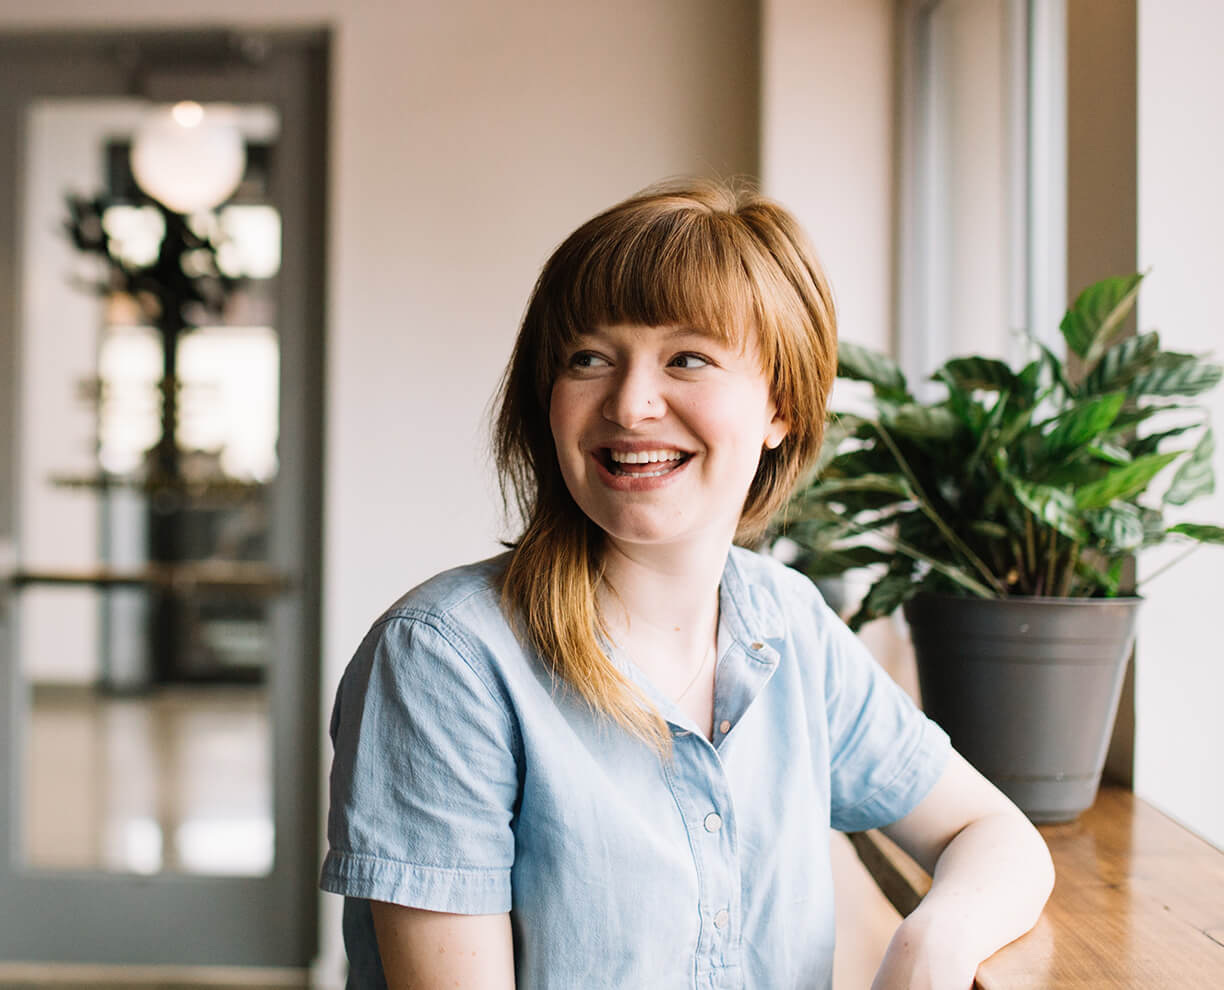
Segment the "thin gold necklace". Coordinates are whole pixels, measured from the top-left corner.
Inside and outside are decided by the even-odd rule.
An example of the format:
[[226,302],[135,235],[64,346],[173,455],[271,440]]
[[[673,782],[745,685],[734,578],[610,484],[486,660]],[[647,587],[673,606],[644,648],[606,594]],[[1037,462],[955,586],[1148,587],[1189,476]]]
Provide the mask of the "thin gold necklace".
[[711,643],[706,652],[697,670],[688,684],[680,694],[675,697],[674,701],[678,704],[689,692],[694,686],[702,673],[705,669],[708,662],[715,649],[714,643]]

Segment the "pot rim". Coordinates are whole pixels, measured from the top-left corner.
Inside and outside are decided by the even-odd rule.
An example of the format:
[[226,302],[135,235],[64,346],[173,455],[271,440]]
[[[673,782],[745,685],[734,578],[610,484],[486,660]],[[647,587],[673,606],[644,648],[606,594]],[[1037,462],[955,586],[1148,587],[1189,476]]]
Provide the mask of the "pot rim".
[[1097,607],[1110,604],[1139,604],[1146,600],[1142,595],[1127,595],[1110,597],[1056,596],[1008,596],[996,598],[985,598],[980,596],[930,592],[921,592],[902,604],[905,609],[914,603],[924,600],[935,602],[960,602],[989,603],[993,605],[1023,606],[1028,605],[1038,606],[1061,605],[1072,607]]

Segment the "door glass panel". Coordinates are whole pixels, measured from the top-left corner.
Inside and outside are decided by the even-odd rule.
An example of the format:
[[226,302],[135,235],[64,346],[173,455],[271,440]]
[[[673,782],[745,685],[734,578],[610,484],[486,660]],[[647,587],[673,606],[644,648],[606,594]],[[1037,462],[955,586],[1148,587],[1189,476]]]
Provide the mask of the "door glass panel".
[[279,125],[274,109],[262,105],[202,107],[240,133],[246,162],[240,185],[222,205],[183,218],[143,194],[129,167],[132,136],[155,108],[137,100],[44,100],[28,107],[24,166],[18,424],[17,642],[23,687],[20,724],[20,860],[27,868],[153,874],[166,871],[227,875],[266,875],[273,866],[272,756],[268,698],[273,643],[270,604],[286,584],[268,565],[270,486],[276,480],[280,366],[274,287],[280,264],[280,216],[268,202],[267,177]]

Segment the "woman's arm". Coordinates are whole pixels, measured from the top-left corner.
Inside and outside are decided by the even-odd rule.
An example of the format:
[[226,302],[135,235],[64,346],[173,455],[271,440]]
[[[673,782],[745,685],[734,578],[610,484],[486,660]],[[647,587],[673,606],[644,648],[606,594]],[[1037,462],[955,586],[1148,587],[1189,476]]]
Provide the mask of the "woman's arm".
[[873,985],[873,990],[970,990],[979,963],[1035,925],[1054,883],[1053,865],[1043,839],[1021,811],[955,752],[931,792],[909,815],[882,830],[933,875],[932,887],[920,905],[898,926]]
[[515,984],[511,927],[508,913],[495,915],[459,915],[411,908],[373,900],[371,909],[384,974],[389,990],[512,990]]

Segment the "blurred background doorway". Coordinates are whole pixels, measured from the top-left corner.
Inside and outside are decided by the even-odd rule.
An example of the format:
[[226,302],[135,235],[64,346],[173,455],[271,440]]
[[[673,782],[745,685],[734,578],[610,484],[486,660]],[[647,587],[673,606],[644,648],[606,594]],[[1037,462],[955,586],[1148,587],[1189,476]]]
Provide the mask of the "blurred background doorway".
[[0,36],[0,569],[0,961],[306,967],[316,950],[317,743],[326,38],[317,33],[130,33]]

